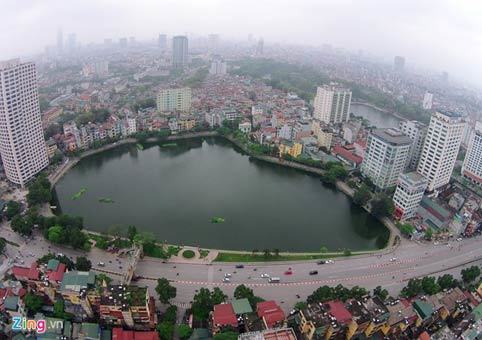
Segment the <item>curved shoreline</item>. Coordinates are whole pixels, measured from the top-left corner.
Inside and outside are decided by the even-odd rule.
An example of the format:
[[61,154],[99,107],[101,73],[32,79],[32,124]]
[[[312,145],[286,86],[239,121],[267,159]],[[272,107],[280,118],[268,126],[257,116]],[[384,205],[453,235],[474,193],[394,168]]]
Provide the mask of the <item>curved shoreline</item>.
[[[291,161],[287,161],[273,156],[257,155],[251,154],[246,147],[230,136],[221,135],[216,131],[204,131],[194,133],[178,135],[173,135],[165,137],[152,137],[147,139],[146,142],[172,141],[208,137],[220,137],[230,142],[252,158],[262,161],[280,166],[287,167],[313,174],[320,177],[324,174],[324,170],[299,163]],[[100,147],[96,149],[87,150],[77,157],[70,159],[59,167],[55,173],[48,176],[53,188],[64,175],[81,160],[92,155],[113,149],[122,145],[139,143],[136,138],[128,138],[117,142]],[[378,249],[368,250],[352,251],[352,255],[369,254],[373,254],[387,251],[391,253],[399,244],[395,241],[399,234],[398,230],[391,220],[384,218],[385,219],[377,219],[388,229],[389,235],[388,239],[384,247]],[[335,185],[337,189],[352,199],[355,191],[349,187],[342,181],[337,181]],[[225,250],[200,247],[203,249],[225,253],[246,254],[251,254],[251,251],[241,250]],[[322,253],[308,252],[280,252],[280,255],[319,255]],[[330,252],[322,255],[340,255],[344,252]],[[369,215],[371,213],[367,207],[362,207]],[[90,233],[99,233],[85,228],[84,230]]]
[[351,105],[359,105],[371,108],[372,109],[388,114],[402,121],[406,121],[408,119],[395,112],[396,111],[391,111],[387,109],[381,108],[373,104],[366,102],[357,101],[353,101],[352,100]]

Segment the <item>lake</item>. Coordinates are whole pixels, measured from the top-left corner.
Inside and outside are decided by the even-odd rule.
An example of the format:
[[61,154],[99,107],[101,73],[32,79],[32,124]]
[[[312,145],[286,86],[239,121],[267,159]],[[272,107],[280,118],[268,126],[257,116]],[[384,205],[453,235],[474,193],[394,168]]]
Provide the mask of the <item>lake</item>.
[[[65,213],[84,217],[86,228],[97,231],[105,231],[114,226],[126,227],[133,224],[140,230],[153,233],[157,239],[172,243],[221,249],[248,250],[278,249],[282,251],[318,251],[322,245],[332,250],[344,249],[365,250],[383,247],[388,237],[388,231],[380,222],[352,203],[344,194],[322,184],[318,178],[295,170],[251,159],[222,138],[208,138],[177,141],[177,146],[146,145],[142,152],[134,145],[125,145],[83,159],[60,180],[56,186],[59,208]],[[76,200],[71,197],[85,187],[85,193]],[[211,223],[214,216],[224,218],[224,223]],[[108,199],[100,203],[101,198]]]
[[350,105],[351,113],[357,116],[360,116],[368,120],[370,124],[375,126],[378,128],[391,128],[396,127],[397,129],[401,120],[389,114],[373,108],[365,105],[355,104]]

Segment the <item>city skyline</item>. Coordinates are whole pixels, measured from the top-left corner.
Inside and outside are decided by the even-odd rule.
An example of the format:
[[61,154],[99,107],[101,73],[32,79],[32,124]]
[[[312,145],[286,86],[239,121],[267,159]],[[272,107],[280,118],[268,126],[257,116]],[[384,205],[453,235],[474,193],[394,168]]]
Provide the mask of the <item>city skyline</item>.
[[[84,44],[92,42],[100,43],[105,38],[117,39],[126,36],[134,36],[139,40],[155,41],[160,33],[175,35],[190,32],[206,36],[213,33],[219,33],[222,39],[247,41],[248,34],[252,33],[256,39],[263,38],[267,45],[279,43],[320,46],[326,43],[353,51],[363,50],[365,54],[380,56],[389,63],[396,56],[404,56],[407,68],[414,67],[435,69],[440,72],[445,70],[450,74],[481,86],[482,70],[478,65],[482,50],[478,33],[482,29],[476,19],[482,10],[482,6],[463,2],[455,4],[448,1],[420,4],[414,1],[409,1],[381,4],[376,1],[365,1],[357,3],[350,1],[325,1],[320,3],[312,1],[301,1],[294,10],[287,1],[256,3],[244,8],[257,8],[252,14],[241,7],[218,1],[205,2],[201,5],[186,1],[157,4],[147,0],[135,5],[129,2],[116,2],[114,7],[109,1],[74,3],[65,8],[61,2],[53,0],[40,3],[26,2],[21,4],[10,2],[2,5],[4,13],[9,13],[0,22],[5,26],[0,32],[0,41],[5,48],[0,55],[0,60],[43,51],[46,45],[56,45],[57,30],[62,27],[65,41],[71,33],[77,34],[77,40]],[[56,21],[44,20],[52,13],[56,13]],[[91,21],[90,25],[83,25],[83,17],[88,16]],[[169,8],[169,16],[158,16]],[[244,20],[246,16],[250,18],[248,26]],[[43,30],[40,35],[37,28],[41,25]],[[15,33],[8,28],[16,26]],[[286,26],[297,29],[279,29]],[[378,25],[371,25],[374,20]],[[446,20],[450,14],[451,20]]]

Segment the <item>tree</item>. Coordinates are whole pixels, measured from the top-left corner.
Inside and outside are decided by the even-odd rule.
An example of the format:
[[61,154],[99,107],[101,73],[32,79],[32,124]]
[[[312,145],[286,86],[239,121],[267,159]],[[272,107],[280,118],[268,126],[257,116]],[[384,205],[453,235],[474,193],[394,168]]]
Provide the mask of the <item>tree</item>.
[[21,213],[21,204],[15,201],[9,201],[6,205],[6,210],[5,214],[8,220],[10,220],[15,216]]
[[166,310],[162,317],[162,321],[171,323],[175,323],[177,319],[177,306],[173,305],[170,305]]
[[42,309],[43,303],[43,302],[42,298],[38,296],[31,293],[27,293],[24,298],[24,302],[25,308],[30,316],[38,312]]
[[380,218],[385,217],[387,217],[393,214],[394,209],[394,205],[392,200],[388,197],[387,196],[382,194],[378,198],[373,201],[372,200],[371,210],[374,215]]
[[414,233],[415,229],[411,224],[407,223],[402,223],[404,224],[397,224],[397,226],[402,234],[409,237]]
[[51,184],[46,175],[47,174],[41,173],[28,187],[29,191],[27,195],[27,200],[30,206],[34,206],[40,204],[49,202],[52,198],[51,193]]
[[166,278],[161,278],[157,280],[157,286],[155,287],[155,291],[156,291],[159,297],[160,302],[166,304],[168,304],[170,299],[175,298],[177,293],[177,291],[176,287],[172,286]]
[[79,271],[90,271],[92,265],[91,261],[84,256],[78,256],[76,259],[76,269]]
[[276,247],[273,251],[275,257],[278,257],[279,256],[280,250],[277,248]]
[[222,332],[216,334],[213,338],[215,340],[237,340],[239,335],[238,333],[231,330],[230,331]]
[[367,204],[371,198],[372,195],[370,190],[368,186],[364,183],[362,183],[362,184],[358,190],[354,193],[353,199],[354,203],[360,206],[363,206]]
[[297,302],[294,306],[294,309],[298,310],[302,310],[306,308],[308,306],[306,302],[302,301]]
[[65,235],[64,230],[60,225],[49,227],[47,236],[48,240],[54,243],[61,244],[59,243],[64,243],[65,239]]
[[6,241],[4,238],[0,238],[0,254],[3,254],[5,250],[7,242]]
[[462,278],[465,283],[469,283],[473,281],[480,276],[481,272],[479,267],[477,266],[471,266],[471,267],[463,269],[461,272]]
[[411,278],[413,279],[410,279],[406,287],[402,288],[401,295],[405,297],[413,297],[421,293],[422,291],[422,282],[420,279],[416,278]]
[[422,289],[425,294],[429,295],[433,295],[441,291],[440,287],[436,281],[435,277],[423,277],[421,281]]
[[173,337],[174,328],[174,324],[172,323],[163,321],[159,324],[158,324],[157,328],[158,334],[159,332],[160,339],[165,340],[171,340]]
[[424,236],[426,240],[432,240],[433,234],[433,229],[429,227],[427,227],[427,230],[426,228]]
[[222,290],[218,287],[214,287],[213,292],[212,290],[211,296],[212,304],[215,305],[223,303],[226,301],[227,297]]
[[383,301],[385,301],[388,296],[388,292],[387,290],[382,288],[381,286],[377,286],[373,291],[373,295],[378,297]]
[[100,287],[105,285],[107,286],[112,282],[112,278],[103,273],[99,273],[101,274],[96,274],[96,286]]
[[236,299],[240,299],[244,298],[248,299],[249,302],[254,311],[256,308],[257,303],[258,303],[264,300],[263,299],[259,297],[254,295],[254,293],[252,289],[242,284],[236,287],[234,292],[234,296]]
[[440,287],[442,290],[451,288],[455,288],[457,285],[457,281],[452,275],[448,274],[441,275],[443,276],[438,277],[437,282]]
[[26,220],[21,216],[19,215],[15,215],[12,219],[10,224],[13,231],[22,235],[28,236],[31,235],[32,231],[32,225],[27,224]]
[[350,249],[344,249],[343,254],[345,256],[351,256],[351,254],[352,254]]
[[200,288],[199,292],[194,295],[192,306],[192,310],[193,314],[197,319],[201,320],[205,320],[208,318],[209,314],[213,307],[211,296],[211,294],[209,290],[205,288]]
[[177,332],[179,336],[180,339],[183,340],[188,339],[191,335],[193,331],[189,326],[185,324],[183,324],[176,326],[177,328]]
[[267,259],[271,254],[270,250],[269,249],[264,249],[263,252],[264,259],[265,258]]
[[54,304],[54,316],[58,318],[64,318],[65,314],[64,309],[64,303],[63,299],[57,299],[57,300]]
[[328,248],[324,246],[321,246],[320,249],[320,253],[327,253],[328,252]]
[[132,242],[137,234],[137,228],[135,226],[131,225],[128,226],[127,235],[128,239]]

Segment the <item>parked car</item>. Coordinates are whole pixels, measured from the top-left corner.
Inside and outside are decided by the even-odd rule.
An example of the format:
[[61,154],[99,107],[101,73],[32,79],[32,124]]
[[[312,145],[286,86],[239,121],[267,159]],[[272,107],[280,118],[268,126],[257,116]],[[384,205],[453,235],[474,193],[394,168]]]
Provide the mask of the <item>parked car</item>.
[[317,270],[313,270],[309,272],[309,275],[317,275],[318,273],[318,271]]
[[240,269],[244,268],[244,265],[240,264],[239,264],[235,266],[236,269]]
[[292,275],[293,274],[292,270],[288,270],[283,273],[286,275]]
[[103,262],[98,262],[98,266],[103,267],[105,267],[105,263]]
[[270,275],[266,273],[262,273],[264,274],[261,274],[261,278],[270,278]]
[[319,265],[321,265],[326,263],[326,261],[322,260],[321,260],[316,263]]
[[230,278],[228,277],[224,277],[223,282],[225,283],[229,283],[230,282]]

